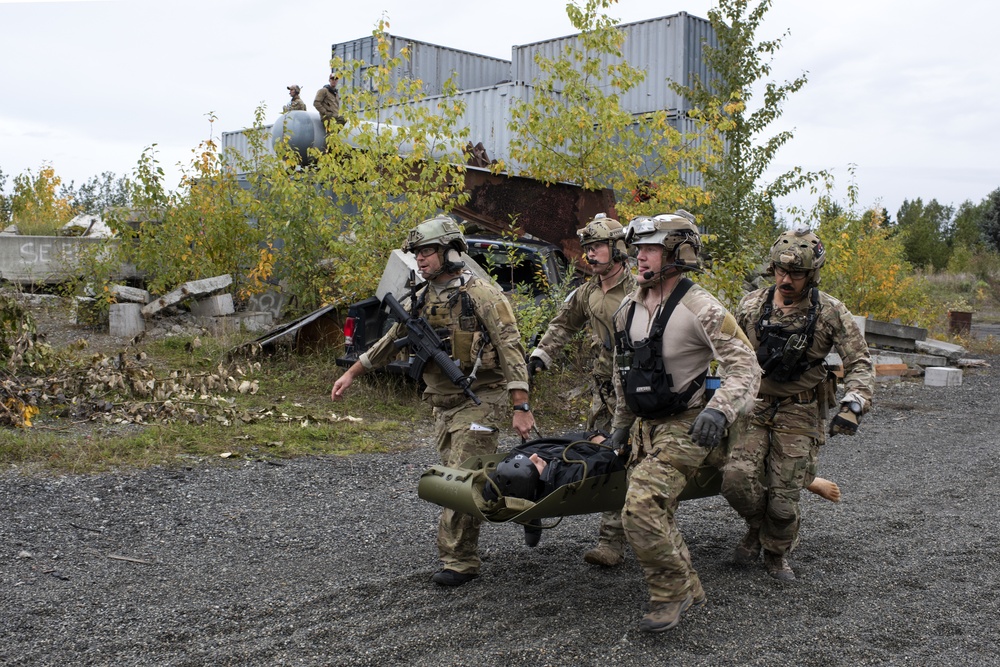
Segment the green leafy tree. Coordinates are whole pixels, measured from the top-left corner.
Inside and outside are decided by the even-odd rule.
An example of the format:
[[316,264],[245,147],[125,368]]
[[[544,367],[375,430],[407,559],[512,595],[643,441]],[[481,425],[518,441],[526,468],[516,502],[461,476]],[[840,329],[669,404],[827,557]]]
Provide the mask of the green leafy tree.
[[[443,95],[436,105],[423,104],[422,80],[393,74],[402,71],[408,52],[393,54],[385,32],[389,25],[383,17],[374,31],[379,64],[365,68],[365,85],[344,90],[341,110],[345,126],[333,126],[327,137],[325,153],[313,150],[309,176],[303,182],[320,189],[338,205],[326,210],[324,219],[316,221],[326,242],[322,245],[329,269],[323,302],[347,303],[369,296],[374,290],[390,252],[401,246],[409,229],[422,220],[466,202],[463,149],[469,130],[459,128],[458,122],[466,107],[454,95],[457,91],[451,80],[445,82]],[[343,81],[354,80],[353,71],[363,65],[358,61],[345,63],[336,58],[330,64]]]
[[605,13],[616,0],[588,0],[582,4],[571,2],[566,6],[569,20],[581,32],[579,40],[567,46],[557,59],[534,56],[541,74],[532,84],[532,99],[514,103],[509,126],[513,134],[510,147],[511,158],[519,167],[521,175],[548,182],[569,181],[587,189],[613,188],[617,197],[619,217],[626,219],[640,213],[659,213],[664,208],[693,207],[706,201],[703,189],[686,184],[683,170],[702,171],[709,148],[673,128],[665,111],[634,116],[620,106],[621,97],[643,81],[644,71],[622,58],[623,32],[617,28],[618,21]]
[[981,228],[985,240],[994,252],[1000,252],[1000,187],[989,194],[984,202],[985,208],[982,215]]
[[[346,304],[373,294],[390,250],[400,247],[408,229],[425,218],[464,202],[463,134],[453,129],[463,109],[449,97],[435,107],[406,104],[420,99],[421,82],[409,78],[393,79],[407,54],[391,55],[382,20],[375,32],[382,64],[368,67],[366,87],[345,91],[342,112],[346,125],[329,128],[325,150],[311,149],[304,165],[285,140],[270,151],[270,135],[264,130],[266,108],[257,108],[253,129],[247,132],[248,156],[221,155],[211,138],[196,148],[178,191],[167,192],[153,146],[145,151],[128,185],[132,210],[128,219],[114,215],[114,226],[126,241],[99,255],[108,277],[124,261],[147,275],[148,287],[158,294],[184,281],[226,273],[232,275],[238,297],[244,298],[280,283],[296,296],[298,310],[310,310],[322,304]],[[353,80],[347,74],[362,63],[333,63],[342,80]],[[248,182],[240,183],[235,174],[248,173]]]
[[72,180],[68,185],[62,185],[60,195],[71,201],[74,212],[78,214],[90,214],[99,215],[110,209],[130,206],[129,183],[127,176],[119,176],[111,172],[104,172],[98,176],[93,176],[77,188]]
[[896,227],[900,234],[905,248],[907,260],[915,266],[932,268],[940,271],[947,265],[951,252],[949,244],[951,236],[951,220],[954,209],[950,206],[945,206],[934,200],[925,205],[919,197],[913,201],[905,200],[897,213]]
[[[796,166],[765,183],[764,176],[781,147],[793,139],[793,130],[786,130],[768,135],[768,130],[781,115],[784,102],[807,83],[806,74],[785,82],[766,81],[772,70],[772,61],[782,45],[782,38],[758,41],[757,34],[765,15],[772,5],[771,0],[719,0],[718,8],[708,11],[709,20],[717,35],[718,45],[704,44],[704,57],[712,75],[707,81],[696,77],[690,87],[674,83],[674,89],[692,104],[694,116],[701,118],[722,135],[726,145],[718,163],[708,165],[705,184],[712,200],[703,210],[705,228],[718,239],[717,250],[724,259],[742,253],[746,246],[764,243],[775,232],[772,200],[826,178],[825,172],[807,172]],[[763,84],[763,94],[759,105],[753,105],[755,92]]]
[[44,164],[35,175],[30,169],[14,177],[12,194],[9,200],[12,221],[17,224],[19,233],[35,235],[52,235],[74,216],[71,200],[58,194],[62,181],[51,165]]
[[965,247],[971,249],[982,248],[984,244],[982,225],[988,206],[988,200],[984,200],[978,204],[974,204],[971,200],[967,200],[960,205],[955,213],[950,240],[953,247]]
[[6,182],[8,177],[0,168],[0,225],[6,226],[10,223],[12,214],[11,209],[11,203],[10,198],[5,194],[6,186]]

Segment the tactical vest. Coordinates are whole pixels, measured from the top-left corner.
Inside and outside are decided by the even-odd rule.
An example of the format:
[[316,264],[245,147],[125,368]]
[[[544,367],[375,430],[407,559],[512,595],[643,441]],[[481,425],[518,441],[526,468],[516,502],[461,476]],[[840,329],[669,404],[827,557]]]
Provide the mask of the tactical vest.
[[755,326],[755,331],[758,341],[757,358],[762,370],[762,375],[776,383],[794,382],[810,369],[824,362],[822,358],[811,361],[806,360],[806,353],[812,348],[817,320],[819,292],[815,286],[811,290],[810,297],[811,303],[803,326],[795,330],[786,330],[782,324],[772,324],[770,320],[773,310],[773,298],[776,286],[772,286],[768,292],[762,313]]
[[459,362],[460,368],[465,372],[469,372],[479,361],[478,368],[491,369],[498,367],[497,354],[475,312],[472,299],[468,291],[477,278],[473,277],[455,290],[434,290],[426,285],[413,302],[412,315],[422,317],[438,334],[442,341],[444,350],[453,359]]
[[615,333],[616,361],[627,407],[637,416],[646,419],[657,419],[684,412],[691,398],[702,387],[708,368],[683,392],[677,393],[672,390],[672,377],[665,365],[662,352],[662,337],[668,321],[677,305],[693,284],[689,279],[684,278],[679,281],[654,322],[647,338],[636,343],[631,342],[629,334],[637,303],[632,302],[629,308],[624,329]]

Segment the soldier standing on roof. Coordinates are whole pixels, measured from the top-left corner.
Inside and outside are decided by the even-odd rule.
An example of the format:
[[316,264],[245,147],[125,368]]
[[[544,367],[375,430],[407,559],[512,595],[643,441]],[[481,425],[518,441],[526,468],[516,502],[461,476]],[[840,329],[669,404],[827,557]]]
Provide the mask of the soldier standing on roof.
[[[625,241],[637,250],[638,289],[630,293],[615,316],[615,383],[617,398],[612,446],[624,445],[637,418],[628,485],[622,519],[627,539],[643,569],[650,596],[649,610],[638,625],[643,632],[661,632],[676,626],[685,610],[705,604],[706,595],[675,519],[680,493],[702,465],[722,468],[728,457],[729,439],[723,437],[727,428],[752,408],[761,375],[752,348],[734,318],[714,296],[682,275],[686,271],[699,269],[700,234],[686,212],[678,213],[636,218],[629,223]],[[721,385],[709,399],[703,387],[712,359],[718,360],[723,376]]]
[[299,85],[294,84],[287,87],[291,99],[289,103],[283,107],[283,114],[295,110],[307,111],[306,105],[300,96],[301,89]]
[[[600,431],[609,435],[616,404],[616,397],[612,380],[614,314],[627,294],[636,288],[636,280],[630,271],[622,224],[599,213],[577,235],[594,274],[586,283],[571,293],[549,325],[541,341],[528,360],[530,376],[549,368],[562,349],[580,330],[587,328],[589,335],[589,353],[592,364],[590,381],[591,399],[586,431]],[[602,513],[598,544],[583,555],[587,563],[609,567],[622,563],[625,539],[620,512]],[[532,533],[526,531],[526,540]]]
[[845,392],[829,428],[829,434],[855,435],[861,416],[870,408],[874,385],[873,366],[863,334],[844,304],[817,288],[820,272],[826,253],[819,238],[809,230],[783,232],[771,247],[768,273],[775,276],[775,285],[754,291],[743,298],[735,313],[756,351],[764,375],[748,434],[735,448],[725,472],[722,493],[747,522],[749,530],[735,551],[735,561],[743,566],[755,563],[763,550],[767,573],[783,582],[796,578],[786,558],[798,542],[800,521],[799,491],[812,483],[816,476],[819,447],[825,442],[825,423],[828,408],[835,406],[835,381],[822,362],[834,348],[843,359]]
[[344,120],[340,113],[340,98],[337,86],[340,78],[335,74],[331,73],[329,79],[329,83],[318,90],[314,100],[314,106],[319,113],[323,122],[324,128],[328,134],[331,131],[333,123],[344,125]]
[[[426,386],[423,398],[433,406],[437,447],[444,466],[456,467],[471,456],[493,454],[498,446],[500,422],[508,404],[513,404],[513,429],[524,439],[536,425],[528,403],[528,376],[525,355],[512,307],[498,287],[466,270],[459,254],[469,249],[458,224],[449,216],[439,216],[423,222],[410,231],[402,250],[415,254],[419,271],[427,282],[404,305],[414,317],[423,317],[450,345],[451,356],[467,376],[477,369],[470,388],[482,402],[478,406],[435,364],[427,363],[421,376]],[[478,576],[481,564],[477,549],[481,521],[469,515],[444,508],[439,522],[437,542],[442,567],[431,579],[441,586],[459,586]],[[330,398],[340,400],[355,378],[371,369],[384,366],[396,356],[395,340],[405,336],[405,330],[398,322],[334,383]]]

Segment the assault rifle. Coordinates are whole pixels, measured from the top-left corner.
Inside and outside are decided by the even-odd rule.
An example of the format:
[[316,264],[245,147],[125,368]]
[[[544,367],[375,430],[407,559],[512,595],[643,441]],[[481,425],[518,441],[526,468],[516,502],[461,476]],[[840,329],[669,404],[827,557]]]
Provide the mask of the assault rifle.
[[473,379],[462,374],[460,369],[445,351],[442,340],[423,318],[413,317],[398,301],[391,293],[386,293],[384,300],[399,323],[406,327],[407,335],[394,341],[394,345],[398,348],[409,346],[411,352],[414,356],[414,361],[409,365],[408,376],[418,381],[422,377],[424,367],[428,361],[433,361],[454,385],[462,389],[466,396],[477,405],[481,404],[480,400],[470,388]]

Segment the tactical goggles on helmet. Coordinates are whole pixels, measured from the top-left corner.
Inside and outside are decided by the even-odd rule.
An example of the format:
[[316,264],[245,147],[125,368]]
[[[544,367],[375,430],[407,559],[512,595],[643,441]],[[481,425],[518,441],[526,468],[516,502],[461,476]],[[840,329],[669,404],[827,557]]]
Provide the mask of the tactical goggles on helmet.
[[625,234],[625,242],[630,245],[636,241],[636,237],[646,236],[657,231],[657,221],[643,215],[632,220],[629,224]]

